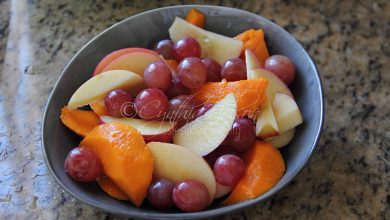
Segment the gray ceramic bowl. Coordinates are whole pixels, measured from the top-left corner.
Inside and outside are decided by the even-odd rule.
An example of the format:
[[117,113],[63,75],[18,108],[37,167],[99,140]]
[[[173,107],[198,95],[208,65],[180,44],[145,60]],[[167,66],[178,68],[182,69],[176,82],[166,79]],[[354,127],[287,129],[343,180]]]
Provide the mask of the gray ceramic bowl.
[[[296,40],[286,31],[274,23],[260,16],[241,10],[223,7],[195,5],[197,6],[180,6],[162,8],[142,13],[124,20],[107,29],[89,42],[74,56],[65,68],[56,84],[48,101],[44,117],[42,136],[43,150],[49,170],[58,183],[70,194],[85,203],[104,211],[124,216],[151,219],[179,219],[202,218],[225,214],[257,203],[269,198],[285,186],[295,177],[308,161],[318,142],[321,131],[324,113],[323,106],[323,98],[320,78],[314,63],[308,54]],[[82,140],[61,124],[59,117],[61,107],[66,105],[74,91],[84,82],[89,79],[97,63],[107,54],[118,49],[128,47],[138,47],[151,48],[158,40],[168,38],[168,29],[176,16],[184,17],[187,11],[192,7],[196,7],[208,16],[205,29],[228,36],[234,36],[250,28],[263,28],[267,36],[267,41],[271,54],[282,54],[291,58],[297,67],[297,76],[291,88],[303,115],[304,123],[297,128],[293,141],[286,147],[281,150],[286,163],[286,173],[276,186],[266,193],[256,199],[229,206],[220,206],[216,203],[204,211],[193,213],[181,213],[178,209],[165,212],[157,211],[146,205],[136,208],[129,203],[116,200],[108,196],[94,183],[80,183],[73,181],[65,174],[63,165],[68,152]]]

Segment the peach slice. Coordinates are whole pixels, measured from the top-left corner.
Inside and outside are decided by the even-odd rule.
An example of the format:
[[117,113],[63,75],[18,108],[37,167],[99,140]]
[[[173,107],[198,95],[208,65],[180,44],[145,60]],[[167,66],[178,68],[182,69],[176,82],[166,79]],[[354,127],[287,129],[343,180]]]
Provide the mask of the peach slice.
[[136,48],[136,50],[130,52],[120,56],[110,62],[103,68],[102,72],[113,70],[125,70],[130,71],[136,73],[140,76],[142,77],[144,73],[145,68],[151,63],[155,62],[156,61],[161,61],[161,59],[157,53],[151,50],[144,49],[140,48]]
[[178,129],[173,137],[173,143],[189,149],[201,156],[207,155],[218,147],[224,140],[230,131],[236,116],[237,107],[236,98],[232,93],[229,93],[204,114],[193,121]]
[[115,70],[109,71],[97,75],[91,78],[79,87],[73,95],[68,103],[68,108],[75,108],[94,103],[104,99],[107,93],[115,89],[123,89],[131,91],[133,90],[135,91],[142,87],[143,83],[143,79],[136,73],[124,70]]
[[102,116],[101,119],[104,123],[115,122],[119,122],[133,127],[139,131],[142,135],[145,141],[146,142],[150,142],[154,141],[161,142],[168,142],[171,140],[175,130],[176,123],[172,123],[167,121],[149,121],[141,119],[129,118],[117,118],[109,116]]
[[154,160],[154,174],[153,174],[155,178],[165,178],[177,183],[184,180],[192,179],[204,183],[207,188],[209,192],[210,198],[210,204],[213,200],[216,192],[216,183],[215,178],[213,172],[206,161],[202,157],[187,149],[181,146],[173,144],[157,142],[151,142],[146,145],[151,150]]

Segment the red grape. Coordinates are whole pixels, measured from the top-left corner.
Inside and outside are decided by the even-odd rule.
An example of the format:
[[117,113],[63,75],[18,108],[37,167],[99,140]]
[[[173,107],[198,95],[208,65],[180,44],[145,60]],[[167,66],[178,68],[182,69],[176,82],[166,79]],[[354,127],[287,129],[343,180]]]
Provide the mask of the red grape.
[[176,60],[180,62],[183,59],[189,57],[200,57],[201,53],[201,47],[199,43],[194,38],[190,37],[186,37],[186,38],[181,39],[174,44],[174,48],[176,53]]
[[175,185],[172,181],[165,179],[159,179],[151,184],[149,188],[148,195],[148,200],[152,205],[154,207],[158,209],[168,209],[172,207],[174,205],[172,196]]
[[179,95],[182,95],[189,94],[191,90],[186,87],[181,83],[178,75],[174,75],[176,76],[173,76],[172,83],[171,85],[166,92],[167,95],[170,99],[175,97]]
[[162,40],[157,43],[154,48],[154,52],[155,50],[156,52],[164,57],[164,59],[175,59],[176,53],[174,48],[174,44],[172,40],[166,39],[164,40]]
[[214,60],[210,58],[203,58],[202,61],[205,65],[207,70],[207,81],[210,82],[219,82],[222,80],[221,71],[221,66],[219,63]]
[[172,83],[172,74],[170,68],[162,61],[157,61],[150,64],[145,68],[144,73],[144,81],[147,87],[150,88],[155,88],[165,92],[169,88]]
[[272,72],[276,75],[287,85],[292,84],[290,83],[294,80],[295,74],[295,67],[293,63],[288,57],[281,55],[273,55],[266,59],[265,66],[264,68]]
[[173,191],[173,200],[177,207],[183,211],[188,212],[193,212],[200,211],[206,208],[208,204],[210,197],[207,187],[202,183],[198,181],[194,180],[186,180],[181,182],[176,185]]
[[137,96],[135,100],[135,103],[136,111],[139,117],[146,120],[156,120],[162,118],[167,111],[168,109],[168,100],[166,96],[161,90],[155,89],[143,89]]
[[193,120],[197,117],[197,111],[199,107],[201,104],[194,98],[188,95],[181,95],[174,98],[169,101],[169,109],[167,114],[167,118],[171,119],[172,121],[176,121],[179,123],[179,127]]
[[210,153],[208,155],[204,156],[204,158],[208,163],[211,166],[209,167],[214,167],[214,165],[217,159],[222,156],[227,154],[231,154],[236,155],[237,153],[234,149],[227,145],[220,145],[220,146]]
[[114,117],[130,117],[134,116],[135,111],[134,110],[134,99],[130,93],[122,89],[117,89],[112,91],[107,94],[104,100],[105,106],[109,114],[110,115]]
[[240,152],[244,151],[250,147],[255,143],[256,139],[255,127],[254,123],[250,120],[245,118],[239,118],[234,121],[234,122],[231,130],[223,143],[228,145],[237,151]]
[[65,171],[71,178],[77,181],[84,182],[89,182],[94,180],[100,176],[103,170],[102,165],[97,155],[92,151],[86,148],[80,147],[76,147],[70,151],[64,163]]
[[199,88],[200,87],[206,82],[207,76],[207,72],[205,64],[204,64],[200,58],[194,57],[190,57],[182,60],[179,65],[177,70],[179,78],[181,83],[188,88],[193,89]]
[[206,104],[204,105],[200,108],[198,109],[197,113],[197,117],[199,117],[203,115],[210,109],[215,105],[212,104]]
[[247,79],[246,66],[245,62],[239,58],[230,58],[232,59],[228,59],[223,65],[221,69],[221,72],[222,78],[226,79],[228,81],[234,81],[245,80]]
[[222,156],[218,158],[214,165],[214,174],[217,182],[225,186],[235,186],[244,174],[245,172],[245,165],[243,161],[238,156],[230,154],[227,154]]

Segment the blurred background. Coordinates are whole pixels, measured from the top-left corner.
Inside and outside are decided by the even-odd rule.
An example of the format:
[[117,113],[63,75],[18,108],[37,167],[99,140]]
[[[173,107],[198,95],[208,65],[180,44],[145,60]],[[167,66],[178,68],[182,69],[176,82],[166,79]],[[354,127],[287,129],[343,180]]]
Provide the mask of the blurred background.
[[[314,58],[323,81],[326,112],[324,130],[320,143],[311,161],[292,183],[270,200],[220,219],[330,219],[390,219],[390,113],[389,109],[390,63],[390,2],[383,0],[357,1],[347,0],[343,1],[299,0],[221,1],[196,1],[197,4],[221,5],[246,10],[272,20],[295,36]],[[117,219],[77,201],[58,186],[48,172],[42,153],[40,140],[43,111],[49,95],[64,66],[81,47],[99,33],[117,22],[135,14],[152,9],[173,5],[196,3],[193,1],[96,1],[0,0],[0,215],[1,219]]]

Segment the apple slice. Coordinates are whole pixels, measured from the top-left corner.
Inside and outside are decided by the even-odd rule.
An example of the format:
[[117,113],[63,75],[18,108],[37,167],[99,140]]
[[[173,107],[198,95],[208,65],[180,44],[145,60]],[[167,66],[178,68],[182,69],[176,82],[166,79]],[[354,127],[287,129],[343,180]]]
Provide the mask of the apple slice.
[[137,74],[129,71],[121,70],[115,70],[102,73],[91,78],[79,87],[73,95],[68,103],[68,108],[75,108],[94,103],[104,99],[107,93],[115,89],[123,89],[131,91],[132,90],[138,90],[143,84],[143,79]]
[[287,145],[293,139],[295,132],[295,128],[289,130],[278,136],[267,138],[263,139],[267,142],[271,143],[274,147],[279,148],[281,148]]
[[173,23],[169,29],[170,38],[175,42],[179,41],[181,39],[189,36],[194,38],[198,41],[201,46],[201,50],[202,52],[201,57],[208,57],[213,59],[222,64],[228,59],[233,58],[240,56],[243,44],[240,40],[235,39],[231,38],[211,32],[207,31],[187,22],[180,18],[176,17]]
[[270,102],[268,98],[267,98],[262,106],[261,106],[259,110],[259,114],[256,121],[256,134],[258,137],[265,138],[279,135],[279,130],[276,119],[275,118],[271,103]]
[[233,188],[232,186],[226,186],[222,185],[217,182],[216,183],[216,193],[214,199],[220,198],[221,197],[231,192]]
[[157,53],[151,50],[140,48],[134,48],[134,50],[130,52],[120,56],[110,62],[103,68],[102,72],[113,70],[126,70],[131,71],[138,74],[138,75],[143,76],[145,68],[151,63],[157,61],[161,61],[161,59]]
[[293,128],[302,123],[303,121],[301,113],[294,99],[290,96],[283,93],[276,93],[274,98],[272,102],[272,106],[279,130],[280,133],[284,133],[284,132]]
[[261,65],[260,61],[251,49],[249,49],[249,48],[245,50],[245,58],[247,73],[247,77],[249,80],[248,71],[253,69],[262,68],[262,63]]
[[237,104],[236,103],[236,99],[234,95],[230,93],[217,103],[203,115],[191,122],[178,129],[173,137],[173,143],[189,149],[201,156],[207,155],[218,147],[224,140],[230,131],[236,115]]
[[149,121],[141,119],[129,118],[119,118],[108,116],[100,116],[101,120],[105,123],[116,122],[120,122],[120,123],[132,126],[140,132],[146,142],[156,141],[161,142],[169,142],[171,139],[175,130],[176,123],[172,123],[167,121]]
[[154,172],[153,174],[155,178],[165,178],[177,183],[184,180],[192,179],[204,183],[207,188],[209,192],[210,198],[210,204],[213,200],[215,195],[216,189],[216,183],[215,178],[213,172],[206,161],[202,157],[191,151],[181,146],[173,144],[157,142],[151,142],[146,145],[151,150],[154,160]]
[[269,82],[268,86],[266,90],[266,94],[269,99],[269,100],[273,100],[273,98],[276,92],[280,92],[288,95],[292,97],[294,97],[289,89],[276,75],[269,71],[264,69],[259,68],[257,69],[253,69],[248,71],[247,74],[248,79],[252,79],[263,78],[267,79]]

